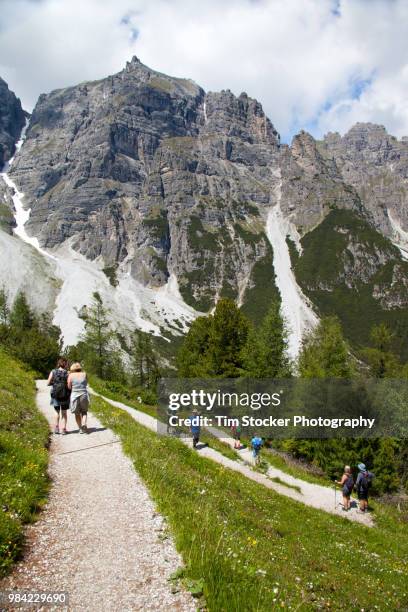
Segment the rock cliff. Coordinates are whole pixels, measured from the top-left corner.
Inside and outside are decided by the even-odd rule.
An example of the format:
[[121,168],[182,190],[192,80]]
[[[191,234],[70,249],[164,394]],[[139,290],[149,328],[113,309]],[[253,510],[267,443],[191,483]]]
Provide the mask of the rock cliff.
[[0,78],[0,169],[7,160],[11,158],[15,150],[15,144],[19,137],[26,120],[26,115],[22,109],[21,103],[14,93],[10,91],[4,80]]
[[[244,93],[238,96],[229,91],[206,92],[191,80],[175,78],[156,72],[133,58],[119,74],[41,95],[31,117],[25,142],[9,174],[24,194],[24,206],[32,210],[26,230],[38,238],[42,247],[52,251],[65,244],[94,264],[118,285],[126,278],[150,291],[176,284],[185,302],[197,311],[209,311],[220,296],[232,296],[255,321],[264,314],[272,298],[279,296],[274,269],[273,245],[266,235],[266,220],[274,207],[280,208],[275,217],[287,233],[292,263],[298,282],[320,312],[336,312],[341,315],[350,294],[369,293],[368,307],[379,321],[382,312],[402,313],[408,305],[406,266],[397,247],[408,247],[408,142],[391,137],[381,125],[357,124],[344,136],[331,133],[319,142],[302,130],[289,145],[281,144],[279,135],[259,103]],[[344,288],[344,300],[329,300],[340,285]],[[346,216],[334,225],[338,211],[345,211]],[[346,331],[352,327],[348,317],[344,318]]]

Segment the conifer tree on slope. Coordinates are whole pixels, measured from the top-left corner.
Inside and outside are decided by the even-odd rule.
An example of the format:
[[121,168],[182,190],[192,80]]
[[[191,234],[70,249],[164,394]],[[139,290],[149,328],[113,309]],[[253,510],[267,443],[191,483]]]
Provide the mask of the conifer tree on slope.
[[208,376],[209,369],[208,352],[210,337],[210,330],[212,323],[212,314],[206,317],[202,316],[193,321],[188,332],[185,337],[176,357],[176,361],[178,376],[182,378],[198,378]]
[[246,342],[249,328],[249,323],[247,319],[236,305],[234,301],[228,298],[223,298],[217,304],[212,320],[212,324],[210,328],[208,354],[210,371],[212,375],[218,377],[233,378],[239,376],[243,373],[242,352],[244,346]]
[[60,340],[60,329],[53,324],[49,316],[45,315],[37,315],[30,307],[24,294],[22,293],[17,294],[11,309],[8,309],[8,296],[4,290],[0,293],[1,341],[10,353],[38,372],[45,374],[52,368],[61,349]]
[[160,371],[158,359],[153,347],[151,336],[148,334],[139,330],[135,330],[132,335],[130,341],[131,370],[133,384],[143,387],[152,388],[157,382],[160,375]]
[[383,323],[372,327],[370,337],[372,346],[364,348],[361,355],[367,363],[370,369],[370,375],[375,378],[383,378],[398,377],[401,372],[401,365],[397,356],[393,353],[391,349],[394,338],[392,331]]
[[288,342],[288,334],[283,317],[280,312],[280,306],[278,301],[273,301],[259,328],[251,327],[249,331],[247,341],[243,350],[243,364],[247,375],[253,378],[284,378],[291,375],[291,365],[287,354]]
[[108,310],[104,307],[102,299],[99,293],[96,291],[93,295],[93,300],[84,317],[85,327],[85,331],[81,338],[81,346],[83,350],[86,366],[100,378],[112,378],[112,373],[116,366],[115,360],[120,360],[117,352],[113,347],[113,333],[109,326]]
[[[355,370],[348,346],[343,336],[340,321],[335,317],[327,317],[322,319],[317,327],[305,338],[298,362],[299,375],[303,378],[318,379],[344,378],[349,379],[354,376]],[[294,439],[286,441],[282,444],[283,448],[298,457],[305,458],[310,462],[318,465],[331,474],[341,468],[345,447],[344,441],[340,439],[315,440],[303,439]],[[311,383],[310,389],[304,388],[302,401],[307,405],[309,392],[312,405],[319,401],[323,406],[325,402],[325,388]]]
[[178,373],[180,377],[239,377],[243,372],[242,352],[247,338],[249,327],[249,322],[236,305],[232,299],[224,298],[218,302],[213,315],[197,318],[192,324],[178,353],[177,360]]
[[351,379],[355,374],[355,368],[349,350],[349,348],[343,336],[341,325],[337,317],[327,317],[322,319],[317,327],[305,338],[298,362],[298,368],[300,376],[304,378],[340,378]]

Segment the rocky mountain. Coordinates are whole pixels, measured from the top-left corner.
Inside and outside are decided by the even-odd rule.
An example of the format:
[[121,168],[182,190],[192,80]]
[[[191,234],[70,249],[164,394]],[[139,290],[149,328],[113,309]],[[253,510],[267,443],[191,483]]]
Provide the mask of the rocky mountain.
[[384,234],[399,243],[408,246],[408,184],[408,136],[399,140],[388,134],[383,126],[366,123],[358,123],[342,137],[337,133],[330,133],[317,145],[324,157],[335,163],[341,174],[343,181],[356,190],[373,225]]
[[199,310],[207,310],[220,295],[230,295],[244,301],[244,294],[254,285],[250,277],[257,262],[272,268],[271,248],[262,230],[259,208],[270,205],[279,164],[279,137],[259,104],[244,94],[237,98],[229,92],[207,94],[191,81],[171,78],[148,69],[134,58],[121,73],[104,80],[54,92],[40,98],[33,113],[23,149],[13,168],[12,176],[24,192],[31,214],[27,231],[38,237],[42,246],[52,248],[71,238],[73,246],[89,259],[102,261],[105,268],[117,268],[117,273],[127,272],[144,285],[163,286],[172,273],[176,274],[184,300]]
[[[191,316],[210,310],[221,296],[233,297],[255,321],[264,314],[272,298],[280,297],[294,337],[293,354],[299,349],[302,333],[316,321],[316,314],[335,312],[342,317],[348,336],[356,341],[355,329],[363,322],[366,336],[369,324],[386,318],[395,326],[408,312],[407,272],[402,253],[408,236],[408,207],[406,202],[407,142],[388,135],[383,127],[359,123],[343,136],[330,133],[320,142],[304,131],[295,136],[290,146],[281,144],[279,135],[258,102],[244,93],[237,97],[229,91],[206,92],[193,82],[160,74],[133,58],[119,74],[41,95],[31,117],[25,140],[7,177],[25,196],[16,202],[21,214],[30,207],[29,221],[24,225],[25,238],[49,257],[63,288],[57,304],[65,304],[68,282],[61,270],[68,259],[88,280],[102,288],[121,321],[126,302],[138,303],[124,317],[131,323],[153,322],[157,330],[167,329],[178,334]],[[365,293],[370,317],[360,307],[353,316],[346,310]],[[88,298],[85,294],[68,308],[78,311]],[[177,300],[177,308],[169,315],[168,300],[164,306],[164,298]],[[346,291],[341,299],[332,299],[340,285]]]
[[0,78],[0,167],[2,167],[6,161],[11,158],[15,151],[15,144],[19,137],[26,120],[26,115],[22,109],[21,103],[14,93],[9,90],[8,86],[4,80]]

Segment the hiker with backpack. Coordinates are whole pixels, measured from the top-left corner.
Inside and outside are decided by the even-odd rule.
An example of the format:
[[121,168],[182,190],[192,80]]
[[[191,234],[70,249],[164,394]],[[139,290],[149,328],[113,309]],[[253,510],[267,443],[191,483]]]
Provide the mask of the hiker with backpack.
[[255,464],[258,465],[260,462],[260,451],[263,445],[263,441],[261,437],[254,435],[254,436],[251,440],[251,444],[252,452]]
[[[50,403],[54,408],[56,412],[56,417],[54,431],[55,434],[60,434],[65,435],[67,432],[67,412],[70,401],[70,391],[67,384],[68,378],[67,363],[64,358],[59,358],[55,369],[53,369],[49,375],[47,383],[51,387],[51,398]],[[60,429],[60,424],[61,422],[62,429]]]
[[356,484],[356,488],[359,501],[360,508],[360,512],[364,513],[368,511],[368,497],[374,474],[368,471],[364,463],[358,464],[359,473],[357,477]]
[[200,420],[200,415],[197,409],[193,409],[192,414],[190,418],[190,432],[192,436],[193,440],[193,449],[197,448],[199,441],[201,431]]
[[347,465],[344,468],[344,472],[340,481],[336,481],[334,482],[342,487],[343,503],[343,511],[347,511],[350,510],[350,499],[352,491],[354,487],[354,479],[351,471],[351,467]]
[[87,377],[86,372],[83,371],[81,364],[76,362],[71,365],[67,383],[68,387],[71,391],[70,406],[70,411],[74,414],[79,430],[78,428],[80,434],[88,433],[87,426],[87,414],[90,401],[87,384]]

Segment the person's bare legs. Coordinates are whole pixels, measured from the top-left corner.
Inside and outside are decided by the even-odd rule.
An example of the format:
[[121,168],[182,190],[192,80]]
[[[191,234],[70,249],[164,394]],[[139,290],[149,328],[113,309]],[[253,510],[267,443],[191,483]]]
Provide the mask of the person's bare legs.
[[59,431],[59,426],[60,414],[60,410],[58,409],[59,410],[55,410],[55,427],[54,429]]
[[87,427],[87,412],[82,415],[82,426],[86,431]]
[[345,510],[349,510],[350,506],[350,499],[347,497],[343,495],[343,509]]
[[76,412],[75,411],[75,416],[76,422],[78,426],[79,430],[83,429],[82,428],[82,418],[80,413]]
[[67,428],[67,410],[61,410],[61,419],[63,430],[64,431],[66,432]]
[[362,512],[366,512],[368,509],[368,500],[362,499],[360,501],[360,511]]

